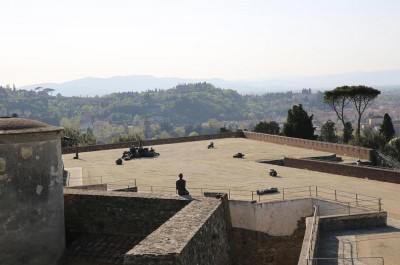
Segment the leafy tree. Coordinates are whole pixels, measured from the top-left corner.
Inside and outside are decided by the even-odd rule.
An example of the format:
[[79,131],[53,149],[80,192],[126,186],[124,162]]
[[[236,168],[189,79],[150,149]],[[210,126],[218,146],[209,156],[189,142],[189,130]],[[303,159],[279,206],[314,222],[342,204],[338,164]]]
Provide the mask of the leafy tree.
[[113,143],[129,142],[141,140],[141,137],[139,135],[135,134],[127,133],[129,134],[121,134],[113,138],[112,138],[110,142]]
[[394,138],[388,142],[385,146],[383,151],[384,151],[385,154],[390,156],[394,158],[399,161],[400,161],[400,139],[396,138]]
[[380,91],[370,87],[364,86],[358,85],[360,86],[351,86],[349,91],[349,95],[355,107],[358,114],[356,136],[360,136],[360,129],[361,119],[364,112],[366,108],[380,93]]
[[330,120],[328,120],[321,128],[321,133],[319,137],[318,136],[318,140],[326,142],[330,142],[335,143],[337,142],[337,137],[335,131],[335,123]]
[[184,132],[182,128],[178,127],[174,129],[172,133],[174,134],[172,135],[178,137],[182,137],[184,136]]
[[351,88],[347,86],[344,86],[340,87],[336,87],[335,89],[326,91],[324,93],[324,102],[328,104],[335,112],[338,118],[341,122],[343,126],[344,130],[345,130],[346,126],[345,125],[345,119],[344,110],[348,105],[351,101],[348,91]]
[[324,102],[328,104],[335,112],[342,123],[345,130],[344,108],[351,102],[352,102],[358,114],[356,136],[360,136],[360,129],[361,119],[364,112],[366,108],[380,93],[380,91],[370,87],[360,85],[358,86],[346,86],[338,87],[333,90],[327,91],[324,94]]
[[83,133],[80,140],[82,145],[92,145],[96,144],[96,140],[93,134],[91,133]]
[[166,131],[162,131],[159,136],[159,138],[163,139],[170,138],[171,138],[170,134]]
[[73,127],[64,127],[64,131],[63,133],[64,137],[62,139],[62,147],[71,147],[78,146],[81,141],[81,138],[80,133],[78,129]]
[[277,122],[273,121],[268,122],[262,121],[257,124],[256,125],[253,130],[254,132],[270,134],[278,135],[280,130],[279,124]]
[[352,136],[354,129],[352,127],[351,121],[350,123],[349,121],[345,123],[343,133],[343,141],[344,143],[348,143],[352,138],[354,136]]
[[164,131],[169,132],[173,130],[174,128],[170,122],[166,121],[162,121],[159,125],[160,131]]
[[386,140],[385,137],[381,134],[377,132],[376,132],[371,128],[367,128],[363,130],[363,134],[359,136],[355,135],[357,136],[351,141],[351,144],[359,146],[361,146],[378,150],[383,150],[386,144]]
[[387,142],[391,139],[392,139],[395,134],[395,132],[391,118],[388,114],[389,113],[385,113],[382,124],[379,131],[385,137]]
[[225,133],[230,132],[230,130],[225,128],[226,127],[220,127],[219,133],[220,132],[221,133]]
[[190,133],[189,136],[196,136],[200,135],[196,132],[194,131]]
[[313,114],[309,116],[307,112],[303,109],[302,104],[294,105],[288,112],[287,120],[283,128],[283,133],[285,136],[298,138],[315,140],[317,138],[314,134],[315,129],[312,122],[313,118]]

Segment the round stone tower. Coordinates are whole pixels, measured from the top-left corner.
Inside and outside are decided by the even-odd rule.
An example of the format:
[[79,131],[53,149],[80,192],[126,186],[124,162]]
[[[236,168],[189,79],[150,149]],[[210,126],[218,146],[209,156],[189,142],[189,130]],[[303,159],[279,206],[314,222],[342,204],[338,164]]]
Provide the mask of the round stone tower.
[[0,264],[59,264],[65,245],[63,190],[61,146],[61,138],[62,128],[48,125],[41,122],[19,118],[0,118]]

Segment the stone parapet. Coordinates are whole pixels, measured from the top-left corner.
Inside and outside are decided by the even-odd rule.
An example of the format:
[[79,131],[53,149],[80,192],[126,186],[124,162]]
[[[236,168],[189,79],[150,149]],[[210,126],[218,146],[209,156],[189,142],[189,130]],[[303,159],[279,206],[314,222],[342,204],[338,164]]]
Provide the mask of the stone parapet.
[[363,166],[352,165],[339,163],[335,163],[315,160],[309,159],[298,158],[284,157],[284,166],[289,167],[309,170],[322,172],[327,173],[360,178],[364,178],[381,181],[393,183],[400,184],[400,172],[386,169]]
[[231,250],[231,243],[229,239],[229,224],[227,224],[229,217],[228,207],[224,207],[222,200],[213,198],[199,197],[194,200],[155,231],[147,237],[126,254],[124,264],[181,264],[216,265],[231,264],[232,253]]
[[135,236],[142,239],[151,233],[179,211],[185,206],[190,203],[190,200],[176,196],[170,196],[166,194],[144,194],[132,192],[115,192],[91,190],[69,189],[64,189],[65,215],[65,219],[67,235],[67,242],[70,242],[83,233],[125,235]]
[[[188,142],[208,140],[237,137],[235,138],[243,138],[243,132],[228,132],[226,133],[215,134],[207,135],[191,136],[185,137],[180,137],[163,139],[145,140],[141,141],[142,146],[150,146]],[[77,152],[75,151],[82,152],[87,152],[105,150],[126,148],[130,148],[132,145],[139,146],[139,141],[135,141],[131,142],[127,142],[110,144],[96,145],[73,147],[62,148],[62,154],[69,154]]]
[[276,135],[265,134],[245,131],[244,136],[245,138],[255,140],[269,142],[277,144],[286,145],[302,148],[310,149],[327,152],[335,153],[341,155],[353,157],[368,160],[372,160],[373,153],[373,149],[348,145],[332,143],[310,140],[288,137]]

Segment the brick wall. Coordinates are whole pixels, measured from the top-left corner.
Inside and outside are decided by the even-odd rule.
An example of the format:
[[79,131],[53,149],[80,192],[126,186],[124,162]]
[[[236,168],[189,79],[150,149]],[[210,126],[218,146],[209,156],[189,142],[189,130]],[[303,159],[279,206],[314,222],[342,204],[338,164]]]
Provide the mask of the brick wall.
[[303,220],[298,223],[298,227],[291,236],[287,236],[277,237],[271,236],[266,233],[239,228],[234,228],[233,230],[235,246],[235,252],[237,256],[237,264],[246,265],[254,265],[252,264],[263,265],[271,264],[278,265],[297,265],[302,246],[305,229],[305,222]]
[[71,242],[75,238],[83,233],[125,235],[134,236],[140,238],[144,238],[160,226],[191,201],[182,198],[163,195],[140,194],[128,192],[114,192],[67,189],[64,190],[65,222],[67,237],[67,242]]
[[286,145],[303,148],[334,153],[347,156],[359,158],[361,159],[372,160],[372,155],[373,150],[368,148],[359,147],[347,145],[331,143],[310,140],[274,135],[258,133],[251,132],[245,131],[243,136],[248,139],[269,142],[284,145]]
[[295,168],[306,169],[314,171],[353,177],[362,178],[368,178],[368,179],[400,184],[400,172],[396,171],[383,169],[364,166],[351,165],[321,161],[307,159],[303,159],[284,157],[284,166]]
[[221,199],[198,197],[174,216],[125,255],[125,259],[124,264],[140,264],[145,265],[162,264],[167,265],[171,264],[182,265],[192,264],[201,265],[228,265],[232,264],[233,257],[232,246],[232,241],[230,237],[229,209],[226,196]]
[[[231,137],[243,138],[243,132],[228,132],[226,133],[215,134],[209,135],[204,135],[183,137],[171,138],[164,139],[146,140],[142,140],[142,146],[150,146],[166,144],[172,144],[177,143],[197,141],[218,139],[225,138],[233,138]],[[134,145],[138,146],[140,142],[137,141],[133,142],[129,142],[110,144],[98,145],[86,146],[82,146],[78,147],[78,152],[87,152],[113,149],[128,148]],[[77,152],[75,147],[62,148],[62,154],[68,154]]]

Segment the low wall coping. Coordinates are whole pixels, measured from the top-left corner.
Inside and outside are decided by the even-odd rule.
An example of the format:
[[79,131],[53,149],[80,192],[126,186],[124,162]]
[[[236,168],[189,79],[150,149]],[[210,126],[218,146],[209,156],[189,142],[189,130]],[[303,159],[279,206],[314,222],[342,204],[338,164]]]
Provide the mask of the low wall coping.
[[218,207],[223,207],[221,199],[202,197],[192,201],[180,211],[172,217],[165,223],[148,236],[132,249],[125,254],[125,263],[129,263],[131,259],[134,260],[134,256],[156,256],[160,255],[171,256],[179,255],[186,246],[203,225],[210,217],[214,211],[218,209]]
[[68,194],[75,195],[90,196],[113,197],[128,197],[142,199],[156,199],[179,200],[193,200],[198,198],[194,196],[187,196],[185,197],[176,195],[172,195],[164,193],[138,193],[134,192],[112,191],[105,191],[93,190],[71,189],[64,189],[64,195],[70,195]]

